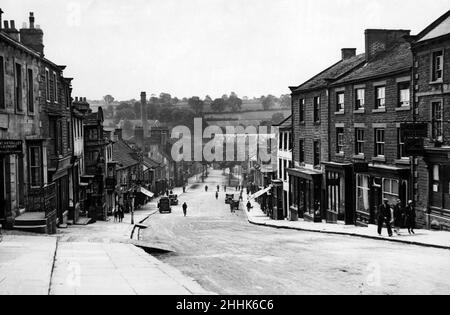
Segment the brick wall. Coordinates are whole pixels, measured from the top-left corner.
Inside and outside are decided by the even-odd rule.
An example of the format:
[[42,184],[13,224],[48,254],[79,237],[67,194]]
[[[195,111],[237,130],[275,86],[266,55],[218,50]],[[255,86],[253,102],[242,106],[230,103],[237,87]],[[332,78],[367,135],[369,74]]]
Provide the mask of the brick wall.
[[[331,131],[330,140],[330,145],[331,161],[342,163],[347,162],[352,162],[355,152],[356,142],[355,129],[355,125],[365,130],[364,158],[367,162],[371,162],[375,154],[375,137],[374,124],[386,124],[385,145],[385,155],[387,164],[395,164],[398,159],[398,129],[400,123],[413,120],[413,112],[412,108],[404,110],[398,108],[399,100],[398,81],[404,82],[410,75],[409,71],[402,74],[374,81],[359,82],[358,84],[351,84],[341,87],[335,87],[330,90],[330,127]],[[386,87],[386,112],[373,112],[375,109],[375,92],[377,84],[382,84]],[[355,113],[356,86],[361,87],[365,86],[365,109],[364,113]],[[336,130],[337,126],[344,129],[344,155],[337,154],[337,139]],[[345,114],[336,114],[337,100],[337,93],[342,91],[343,87],[345,90]],[[412,94],[412,85],[410,89],[411,96]]]
[[[293,145],[294,143],[293,158],[295,164],[299,163],[300,152],[299,151],[299,143],[300,139],[305,139],[305,163],[312,165],[314,161],[313,144],[315,140],[320,140],[321,144],[321,161],[328,161],[328,99],[326,89],[322,89],[320,90],[298,94],[292,96],[293,100]],[[314,97],[320,97],[321,107],[321,113],[320,111],[321,120],[320,124],[316,124],[314,121]],[[299,102],[300,98],[305,100],[304,123],[300,123],[300,109]]]

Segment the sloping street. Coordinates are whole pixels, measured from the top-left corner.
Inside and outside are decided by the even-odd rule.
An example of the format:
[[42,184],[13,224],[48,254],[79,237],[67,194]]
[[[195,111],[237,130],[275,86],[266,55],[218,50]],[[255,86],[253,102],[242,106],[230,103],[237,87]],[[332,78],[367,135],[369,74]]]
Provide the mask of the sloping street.
[[[164,255],[157,257],[197,280],[205,289],[221,294],[415,294],[435,294],[450,293],[450,251],[424,248],[415,246],[343,236],[337,236],[295,231],[281,230],[250,225],[242,211],[232,214],[228,205],[224,205],[224,194],[222,187],[219,199],[215,199],[216,185],[221,185],[226,180],[220,171],[212,171],[206,182],[191,190],[180,199],[181,204],[186,201],[189,207],[187,218],[183,217],[181,207],[175,207],[172,214],[157,214],[148,221],[149,227],[144,234],[144,240],[163,244],[176,250],[171,254]],[[210,187],[207,193],[204,189],[205,184]],[[233,194],[234,190],[229,188],[228,192]]]

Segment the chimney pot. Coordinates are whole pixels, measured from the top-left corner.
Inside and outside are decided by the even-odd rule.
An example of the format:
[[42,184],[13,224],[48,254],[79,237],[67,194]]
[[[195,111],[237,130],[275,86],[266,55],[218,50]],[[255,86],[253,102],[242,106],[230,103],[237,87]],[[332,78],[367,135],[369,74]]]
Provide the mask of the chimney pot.
[[75,97],[75,102],[78,102],[78,97]]
[[15,22],[16,21],[12,20],[10,22],[10,27],[11,29],[15,29]]
[[5,29],[9,29],[9,22],[8,21],[4,21],[4,27]]
[[34,15],[34,13],[32,12],[30,12],[29,21],[30,25],[30,29],[33,29],[34,27],[35,20]]

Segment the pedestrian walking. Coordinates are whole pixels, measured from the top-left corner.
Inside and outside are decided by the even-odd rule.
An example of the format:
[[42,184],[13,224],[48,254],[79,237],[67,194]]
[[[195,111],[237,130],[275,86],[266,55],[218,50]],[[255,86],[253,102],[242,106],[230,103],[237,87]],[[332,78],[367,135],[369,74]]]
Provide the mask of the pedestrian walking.
[[405,225],[408,230],[408,233],[411,234],[415,234],[414,230],[415,228],[416,215],[414,206],[412,200],[410,200],[405,210]]
[[386,225],[388,232],[389,237],[392,237],[393,235],[391,224],[392,217],[391,208],[387,199],[384,199],[384,204],[380,206],[378,217],[378,232],[379,236],[382,236],[382,232],[383,224],[387,224]]
[[398,235],[400,236],[400,232],[403,224],[404,222],[404,215],[403,210],[402,203],[400,199],[399,200],[398,198],[397,203],[394,207],[393,213],[394,221],[394,232]]
[[250,212],[253,207],[252,206],[251,202],[249,201],[248,200],[247,207],[248,212]]
[[227,190],[227,186],[225,185],[224,185],[224,192],[228,191]]
[[118,212],[117,208],[115,208],[113,214],[114,218],[114,222],[117,222],[118,220]]
[[220,192],[220,185],[217,185],[217,192]]
[[219,196],[219,192],[216,192],[215,197],[216,197],[216,201],[217,200]]
[[232,213],[236,212],[234,210],[234,203],[233,205],[234,201],[231,201],[230,204],[230,212]]
[[185,202],[182,207],[183,209],[183,213],[185,218],[187,215],[187,211],[188,207],[186,202]]
[[205,188],[205,192],[208,192],[208,186],[206,184]]

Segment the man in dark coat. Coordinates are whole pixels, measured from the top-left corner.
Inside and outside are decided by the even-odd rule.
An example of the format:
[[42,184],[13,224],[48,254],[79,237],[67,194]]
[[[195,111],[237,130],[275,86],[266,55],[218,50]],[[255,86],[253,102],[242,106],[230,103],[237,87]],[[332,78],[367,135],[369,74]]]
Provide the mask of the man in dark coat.
[[400,230],[404,222],[404,216],[402,204],[401,200],[397,200],[397,203],[394,207],[394,230],[397,235],[400,235]]
[[408,230],[409,234],[415,234],[414,230],[415,228],[416,215],[414,205],[413,206],[413,201],[410,200],[405,210],[405,223],[406,227]]
[[387,224],[386,225],[388,231],[389,237],[392,237],[393,233],[392,231],[391,224],[392,217],[391,208],[387,199],[384,199],[384,204],[380,206],[378,217],[378,233],[381,237],[382,233],[383,224]]
[[186,202],[185,202],[182,207],[183,209],[183,213],[186,218],[187,215],[187,209],[188,207]]

